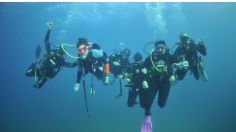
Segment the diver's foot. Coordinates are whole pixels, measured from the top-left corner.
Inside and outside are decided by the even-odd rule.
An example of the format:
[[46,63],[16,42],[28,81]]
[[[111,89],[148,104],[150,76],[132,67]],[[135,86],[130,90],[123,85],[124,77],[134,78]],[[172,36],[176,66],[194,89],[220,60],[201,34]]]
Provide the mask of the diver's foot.
[[36,83],[32,86],[35,88],[39,89],[43,86],[41,86],[37,83]]
[[148,115],[147,117],[146,115],[141,126],[141,132],[152,132],[152,124],[151,115]]

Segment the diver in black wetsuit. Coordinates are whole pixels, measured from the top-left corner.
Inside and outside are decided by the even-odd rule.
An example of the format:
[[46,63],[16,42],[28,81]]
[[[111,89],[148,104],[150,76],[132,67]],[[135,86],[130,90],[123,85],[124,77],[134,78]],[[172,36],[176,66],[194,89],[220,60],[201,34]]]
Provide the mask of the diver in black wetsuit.
[[129,58],[130,54],[130,50],[127,48],[124,49],[124,50],[117,53],[115,53],[109,56],[109,61],[111,69],[111,72],[115,78],[116,78],[120,77],[119,78],[123,79],[125,78],[125,74],[128,72],[130,65]]
[[145,77],[142,72],[142,70],[144,67],[142,60],[142,55],[139,52],[135,53],[135,54],[133,58],[134,59],[134,63],[131,63],[130,71],[128,73],[128,77],[126,79],[128,83],[128,85],[126,86],[130,87],[129,90],[128,94],[128,98],[127,105],[130,107],[134,106],[137,102],[136,101],[137,96],[141,94],[139,93],[142,92],[142,81],[143,81]]
[[[176,44],[178,45],[178,46],[174,53],[174,56],[179,60],[177,61],[187,62],[186,64],[187,68],[181,68],[176,70],[175,74],[176,80],[183,80],[186,74],[189,70],[192,71],[193,74],[196,80],[199,80],[200,76],[204,81],[207,81],[208,79],[206,74],[203,69],[203,63],[201,55],[202,55],[205,56],[206,56],[206,48],[203,41],[196,42],[192,39],[191,39],[187,33],[181,33],[180,36],[180,42]],[[201,54],[200,56],[199,53]]]
[[143,80],[143,89],[145,90],[143,93],[143,101],[141,101],[141,106],[145,107],[146,109],[149,108],[149,112],[148,109],[145,113],[146,116],[150,115],[150,109],[154,99],[158,91],[158,105],[162,108],[165,106],[169,93],[171,85],[170,84],[170,80],[169,80],[173,74],[173,71],[172,64],[176,63],[176,60],[174,56],[169,53],[169,49],[167,48],[164,40],[160,40],[155,43],[155,47],[150,56],[148,56],[144,62],[144,64],[145,68],[141,71],[148,76],[147,80]]
[[33,63],[25,72],[26,76],[31,77],[35,76],[35,82],[34,87],[39,88],[41,88],[43,85],[47,80],[48,78],[52,79],[51,78],[55,77],[60,70],[62,66],[68,67],[72,67],[72,63],[69,63],[65,62],[64,53],[64,52],[62,49],[62,47],[60,47],[56,49],[51,49],[50,43],[49,40],[51,29],[53,25],[53,22],[48,22],[47,25],[48,25],[48,29],[47,33],[45,37],[45,48],[47,53],[41,58],[39,58],[40,54],[40,48],[38,45],[36,52],[36,59]]
[[87,74],[87,73],[91,73],[93,75],[99,80],[103,80],[103,82],[106,86],[108,84],[109,80],[109,78],[110,66],[109,66],[107,54],[103,51],[99,45],[95,43],[92,44],[88,43],[87,39],[85,38],[79,38],[79,40],[77,44],[78,53],[79,57],[78,61],[74,65],[74,66],[78,65],[77,78],[76,83],[74,86],[74,90],[77,91],[79,90],[80,86],[81,77]]

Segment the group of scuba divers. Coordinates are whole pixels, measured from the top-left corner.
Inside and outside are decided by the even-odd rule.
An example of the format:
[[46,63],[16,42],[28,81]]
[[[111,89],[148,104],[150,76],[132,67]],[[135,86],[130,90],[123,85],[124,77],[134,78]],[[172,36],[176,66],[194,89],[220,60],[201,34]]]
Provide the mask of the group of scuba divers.
[[[133,55],[134,62],[130,63],[129,59],[131,52],[128,48],[108,56],[97,43],[89,43],[86,38],[79,38],[76,45],[63,44],[52,50],[49,39],[53,22],[47,22],[48,28],[45,38],[45,42],[46,54],[40,57],[41,48],[37,45],[35,56],[35,60],[26,71],[26,76],[35,78],[35,82],[34,87],[41,88],[46,81],[55,77],[62,67],[70,67],[68,68],[78,67],[77,74],[77,79],[74,88],[75,92],[79,90],[81,80],[85,75],[89,73],[96,77],[97,79],[102,81],[106,85],[114,83],[116,79],[119,79],[121,84],[121,80],[126,80],[127,84],[126,87],[129,87],[128,98],[127,104],[130,108],[139,102],[141,107],[145,109],[145,117],[141,127],[141,132],[152,132],[152,127],[151,114],[150,110],[157,92],[158,92],[158,105],[162,108],[165,106],[171,86],[175,85],[179,80],[183,80],[187,72],[190,71],[194,76],[196,80],[202,79],[207,82],[208,78],[203,67],[203,56],[206,56],[206,50],[203,40],[194,41],[187,33],[181,33],[179,37],[181,41],[176,44],[175,52],[171,53],[164,40],[159,40],[151,43],[154,47],[144,61],[141,53],[138,52]],[[65,46],[75,46],[78,54],[78,56],[71,55],[65,48]],[[74,62],[67,62],[65,58],[65,54],[77,60]],[[113,74],[113,80],[109,81],[109,77],[110,73]],[[121,88],[121,93],[117,97],[121,96],[122,92]],[[94,89],[89,92],[94,93]],[[139,95],[139,101],[136,100]],[[85,83],[83,79],[83,86]]]

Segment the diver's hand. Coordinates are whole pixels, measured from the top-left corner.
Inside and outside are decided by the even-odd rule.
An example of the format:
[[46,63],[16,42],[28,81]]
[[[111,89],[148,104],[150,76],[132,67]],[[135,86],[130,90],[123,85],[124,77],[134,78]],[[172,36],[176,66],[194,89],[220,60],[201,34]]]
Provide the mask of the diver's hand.
[[143,74],[147,74],[147,69],[145,68],[143,68],[142,71]]
[[144,89],[148,89],[149,86],[148,85],[147,81],[145,79],[142,83],[142,85]]
[[78,83],[77,82],[74,86],[74,91],[78,91],[80,87],[80,84]]
[[183,61],[182,64],[183,68],[186,69],[190,66],[189,65],[188,61]]
[[53,21],[50,21],[46,23],[48,27],[48,29],[51,29],[53,26]]
[[120,63],[116,61],[115,62],[114,60],[113,65],[118,66],[120,65]]
[[109,81],[109,77],[110,76],[106,75],[104,80],[104,84],[107,85],[108,85]]
[[186,69],[190,66],[189,65],[188,61],[182,61],[178,63],[174,63],[172,66],[174,67],[182,70],[182,69]]
[[123,77],[124,75],[124,78],[128,78],[129,76],[129,74],[128,73],[124,73]]
[[126,78],[126,81],[129,83],[132,81],[128,78]]
[[123,79],[123,75],[119,74],[121,75],[118,75],[118,77],[119,79]]
[[171,85],[172,86],[176,84],[178,82],[177,77],[176,75],[172,75],[169,79],[169,81]]

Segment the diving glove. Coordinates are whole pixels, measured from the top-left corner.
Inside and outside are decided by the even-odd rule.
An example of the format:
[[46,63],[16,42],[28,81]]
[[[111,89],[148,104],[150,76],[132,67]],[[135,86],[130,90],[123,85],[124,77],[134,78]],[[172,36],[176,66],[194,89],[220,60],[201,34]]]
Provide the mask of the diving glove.
[[148,87],[148,84],[146,80],[142,82],[142,85],[144,89],[148,89],[149,85]]
[[172,86],[176,84],[177,84],[178,80],[177,81],[177,76],[176,75],[172,75],[169,79],[169,81],[171,85]]
[[145,68],[143,68],[142,71],[143,74],[147,74],[147,69]]
[[78,91],[80,87],[80,84],[78,83],[77,82],[74,86],[74,91]]
[[118,66],[120,65],[120,63],[116,61],[115,62],[114,60],[113,65]]
[[123,79],[123,75],[119,74],[121,75],[118,75],[118,77],[119,79]]
[[104,80],[104,84],[107,85],[108,85],[109,81],[109,77],[110,76],[106,75]]
[[182,61],[178,63],[174,63],[173,66],[179,69],[186,69],[190,66],[189,65],[188,61]]
[[48,22],[46,23],[48,27],[48,29],[51,29],[53,26],[53,21]]

